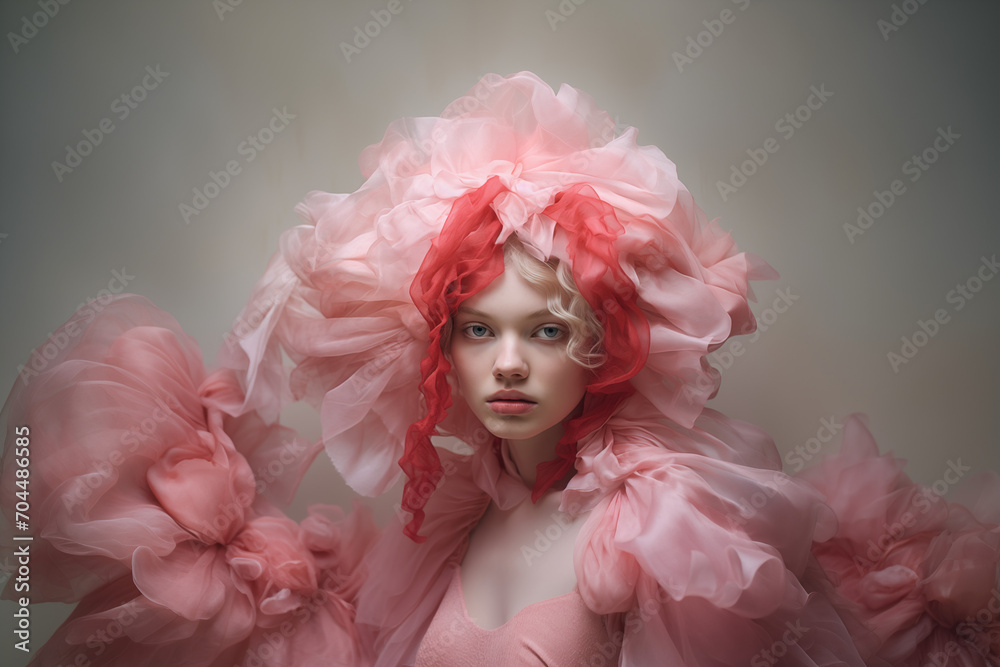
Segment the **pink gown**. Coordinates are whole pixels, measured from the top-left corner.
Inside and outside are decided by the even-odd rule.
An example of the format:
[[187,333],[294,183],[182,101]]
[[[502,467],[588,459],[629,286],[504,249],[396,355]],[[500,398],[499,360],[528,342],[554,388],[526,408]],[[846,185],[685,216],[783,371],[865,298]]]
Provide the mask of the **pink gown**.
[[[564,508],[575,501],[591,513],[578,536],[574,556],[580,600],[608,624],[620,618],[620,653],[614,665],[646,665],[656,655],[669,665],[779,664],[788,665],[865,664],[861,651],[870,651],[876,638],[830,601],[835,597],[811,553],[813,539],[827,539],[837,524],[815,489],[771,470],[747,466],[752,460],[762,464],[777,454],[759,431],[707,410],[696,430],[672,433],[676,451],[641,439],[667,436],[635,426],[638,415],[621,414],[607,428],[622,428],[633,443],[602,450],[602,456],[615,456],[614,475],[597,476],[583,465],[562,495]],[[454,570],[464,554],[470,532],[491,501],[503,508],[521,502],[530,489],[504,471],[501,459],[489,453],[462,457],[442,451],[448,474],[427,505],[426,542],[418,545],[403,535],[400,525],[389,525],[369,556],[371,569],[382,574],[362,585],[356,620],[364,641],[373,647],[376,665],[415,665],[423,636],[454,616],[456,605],[442,602],[454,593]],[[744,518],[738,513],[739,499],[771,487],[771,511]],[[714,457],[681,450],[714,447]],[[609,434],[605,431],[597,434],[595,444]],[[723,457],[741,458],[744,462],[723,461]],[[475,635],[454,640],[476,642]]]
[[[843,452],[796,479],[783,474],[777,449],[764,432],[705,407],[721,381],[705,357],[733,334],[754,331],[749,281],[774,275],[763,262],[743,253],[694,203],[671,162],[655,147],[637,145],[634,128],[609,138],[614,120],[581,92],[564,85],[557,93],[526,71],[506,78],[490,74],[439,118],[401,120],[361,156],[366,183],[352,194],[312,193],[298,210],[305,222],[287,233],[244,310],[244,326],[219,353],[219,369],[206,371],[198,348],[172,318],[138,296],[122,295],[81,311],[35,352],[4,407],[8,427],[0,485],[5,534],[16,534],[16,426],[30,426],[32,601],[79,602],[72,615],[40,650],[34,664],[290,667],[345,665],[400,667],[485,654],[562,663],[582,655],[591,664],[687,666],[1000,665],[1000,480],[993,474],[969,480],[963,495],[947,502],[904,477],[899,461],[881,455],[857,420],[846,429]],[[406,536],[399,518],[379,532],[365,511],[316,506],[300,524],[282,514],[306,467],[322,446],[355,491],[378,496],[400,478],[409,427],[426,416],[421,363],[429,353],[430,330],[409,289],[453,207],[484,191],[493,196],[477,211],[498,237],[480,236],[484,248],[515,235],[540,257],[569,261],[607,297],[590,304],[610,321],[622,311],[630,315],[646,360],[629,380],[627,398],[575,444],[574,475],[561,496],[564,513],[589,513],[573,547],[577,592],[529,608],[499,632],[481,633],[463,611],[457,572],[473,530],[491,502],[503,510],[524,501],[532,491],[509,473],[467,407],[452,405],[437,428],[470,444],[469,456],[439,451],[440,476],[418,493],[425,502],[420,544]],[[276,420],[289,400],[309,400],[319,411],[324,441],[306,444]],[[13,541],[3,541],[0,556],[15,563]],[[607,638],[618,653],[587,650]],[[3,595],[19,597],[12,577]]]
[[[1000,551],[1000,484],[994,474],[968,480],[964,505],[943,500],[903,476],[900,461],[878,454],[871,437],[856,418],[847,422],[843,452],[795,480],[772,471],[773,449],[757,430],[706,410],[697,429],[669,433],[674,449],[655,444],[638,414],[611,421],[607,428],[623,429],[632,445],[582,449],[580,470],[565,494],[591,500],[594,509],[577,545],[578,591],[526,608],[499,631],[484,631],[468,618],[456,573],[469,534],[489,502],[518,503],[529,490],[493,456],[444,454],[448,475],[428,506],[427,543],[416,545],[392,525],[379,536],[362,509],[345,518],[340,509],[316,507],[300,526],[285,518],[265,496],[287,499],[315,448],[301,443],[288,458],[291,432],[223,412],[242,396],[227,371],[205,373],[196,347],[171,318],[137,296],[116,296],[93,323],[70,320],[52,339],[74,330],[73,344],[12,392],[5,409],[9,424],[31,424],[32,601],[80,602],[72,615],[35,656],[35,665],[71,664],[81,656],[94,665],[323,665],[490,664],[463,656],[496,656],[497,664],[568,664],[565,655],[587,659],[581,664],[642,664],[715,665],[743,664],[996,665],[1000,654],[1000,596],[995,578]],[[8,535],[14,531],[14,449],[8,445],[3,458],[3,507]],[[274,460],[288,461],[288,476],[268,477],[260,473]],[[755,512],[744,501],[756,491],[766,491],[770,503]],[[595,458],[610,456],[616,461],[601,472]],[[16,598],[11,579],[4,595]]]

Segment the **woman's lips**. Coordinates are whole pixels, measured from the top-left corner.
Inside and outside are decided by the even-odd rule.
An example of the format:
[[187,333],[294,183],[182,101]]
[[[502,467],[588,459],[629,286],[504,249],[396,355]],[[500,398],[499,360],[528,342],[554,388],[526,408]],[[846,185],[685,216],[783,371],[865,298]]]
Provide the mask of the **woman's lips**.
[[493,399],[488,401],[488,404],[493,411],[498,414],[524,414],[532,410],[537,404],[533,402],[521,399]]

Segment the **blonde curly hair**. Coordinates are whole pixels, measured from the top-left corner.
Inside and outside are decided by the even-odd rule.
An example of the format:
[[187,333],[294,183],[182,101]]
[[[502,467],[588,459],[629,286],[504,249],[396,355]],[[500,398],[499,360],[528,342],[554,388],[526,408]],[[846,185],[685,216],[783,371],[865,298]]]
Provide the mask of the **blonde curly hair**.
[[555,316],[563,320],[569,328],[569,337],[566,350],[568,356],[581,366],[592,369],[601,366],[607,358],[603,350],[603,328],[594,311],[581,294],[574,280],[571,267],[555,258],[544,262],[530,255],[515,237],[511,237],[504,245],[504,260],[506,268],[515,270],[530,284],[538,289],[546,297],[548,310]]

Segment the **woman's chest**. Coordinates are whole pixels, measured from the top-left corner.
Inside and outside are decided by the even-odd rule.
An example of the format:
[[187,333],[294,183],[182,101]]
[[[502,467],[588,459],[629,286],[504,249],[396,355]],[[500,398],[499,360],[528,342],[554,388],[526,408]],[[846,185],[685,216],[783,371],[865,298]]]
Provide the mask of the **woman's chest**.
[[573,517],[558,510],[560,491],[547,494],[535,505],[528,500],[511,509],[503,511],[492,505],[469,538],[470,542],[461,566],[461,579],[469,616],[481,627],[488,629],[500,627],[525,607],[541,601],[565,595],[575,589],[577,583],[573,563],[573,553],[577,538],[586,516]]

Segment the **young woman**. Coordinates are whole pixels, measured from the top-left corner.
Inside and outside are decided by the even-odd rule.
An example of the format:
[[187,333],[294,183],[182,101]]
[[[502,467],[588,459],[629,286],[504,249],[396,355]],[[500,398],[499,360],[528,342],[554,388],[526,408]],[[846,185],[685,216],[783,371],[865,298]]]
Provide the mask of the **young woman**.
[[[834,519],[815,491],[778,473],[780,458],[764,434],[703,407],[719,380],[703,357],[735,332],[752,332],[748,279],[769,276],[768,266],[742,253],[694,204],[669,161],[657,149],[636,146],[634,129],[610,138],[611,119],[577,91],[564,86],[558,94],[527,73],[487,79],[438,118],[402,120],[361,157],[368,182],[351,196],[312,193],[300,211],[308,224],[290,233],[248,305],[275,304],[256,332],[223,360],[247,378],[245,408],[268,407],[283,393],[312,400],[321,410],[327,449],[348,483],[361,493],[378,494],[405,472],[401,525],[388,527],[368,559],[369,576],[359,596],[356,624],[377,665],[474,663],[476,654],[491,664],[738,664],[771,657],[775,647],[787,664],[821,664],[827,654],[861,665],[853,640],[806,572],[813,540],[832,536]],[[452,435],[472,451],[460,455],[433,447],[433,435]],[[286,385],[279,368],[282,351],[297,364]],[[768,498],[767,507],[749,514],[744,507],[755,494]]]
[[[897,530],[853,575],[847,567],[879,525],[863,512],[896,522],[900,495],[919,493],[872,451],[849,451],[808,483],[781,474],[778,452],[763,432],[704,407],[720,380],[704,357],[733,334],[754,331],[749,281],[773,274],[763,262],[743,254],[697,207],[660,150],[636,145],[634,129],[615,137],[610,117],[572,87],[555,92],[532,74],[489,76],[439,117],[401,120],[361,156],[366,183],[349,196],[312,192],[299,210],[306,223],[288,232],[245,309],[242,328],[220,351],[221,370],[206,374],[191,343],[170,318],[131,296],[117,300],[10,403],[11,423],[33,425],[34,498],[44,500],[37,560],[52,572],[49,598],[84,601],[46,649],[46,659],[216,665],[374,664],[379,665],[736,665],[922,664],[939,652],[963,664],[990,664],[1000,647],[990,634],[995,615],[974,627],[963,620],[988,607],[996,580],[1000,531],[982,502],[974,513],[949,505]],[[320,508],[298,527],[266,499],[287,490],[265,473],[277,462],[296,470],[309,456],[288,457],[289,434],[275,423],[285,401],[307,399],[320,410],[324,446],[348,483],[362,494],[379,495],[405,474],[399,518],[378,535],[359,511],[349,518]],[[863,497],[844,472],[856,466],[869,472]],[[4,493],[19,463],[5,451]],[[868,502],[838,503],[838,493]],[[66,432],[76,438],[63,458]],[[945,548],[957,534],[963,549]]]

